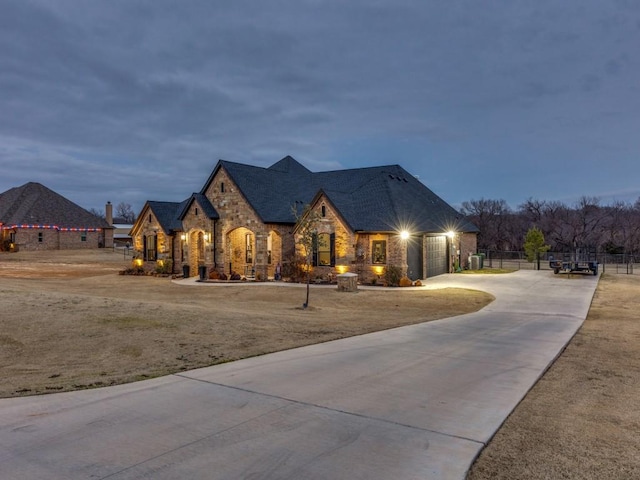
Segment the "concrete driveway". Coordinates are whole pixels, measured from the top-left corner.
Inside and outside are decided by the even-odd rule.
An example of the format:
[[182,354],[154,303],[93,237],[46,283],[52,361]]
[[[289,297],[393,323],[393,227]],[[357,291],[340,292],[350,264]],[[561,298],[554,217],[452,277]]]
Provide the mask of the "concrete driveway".
[[496,301],[477,313],[310,346],[128,385],[44,396],[0,400],[0,478],[5,479],[366,479],[463,479],[473,460],[509,414],[566,345],[585,319],[599,277],[555,275],[549,272],[521,271],[506,275],[444,275],[428,280],[423,288],[460,287],[481,289],[496,295]]

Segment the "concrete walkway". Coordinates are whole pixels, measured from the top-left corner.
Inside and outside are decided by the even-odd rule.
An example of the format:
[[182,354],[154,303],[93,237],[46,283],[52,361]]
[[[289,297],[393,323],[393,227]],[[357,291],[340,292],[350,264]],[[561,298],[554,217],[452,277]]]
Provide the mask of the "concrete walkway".
[[0,400],[0,478],[5,479],[332,479],[463,479],[476,455],[576,332],[587,314],[599,277],[555,275],[549,272],[522,271],[506,275],[444,275],[427,281],[424,288],[459,287],[485,289],[498,299],[478,313],[320,344],[122,386],[44,396]]

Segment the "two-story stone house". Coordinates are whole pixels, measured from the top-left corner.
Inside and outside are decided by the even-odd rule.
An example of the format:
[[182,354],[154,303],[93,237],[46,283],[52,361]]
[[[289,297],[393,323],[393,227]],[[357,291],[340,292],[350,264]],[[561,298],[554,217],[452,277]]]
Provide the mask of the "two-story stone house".
[[448,272],[461,253],[462,259],[476,250],[477,227],[466,220],[453,208],[400,166],[396,165],[323,172],[312,172],[289,156],[266,168],[220,160],[201,190],[181,203],[146,201],[131,232],[135,248],[147,263],[170,260],[175,273],[183,272],[182,265],[189,265],[191,275],[196,275],[200,266],[226,273],[233,272],[262,279],[273,278],[278,267],[285,268],[296,256],[296,213],[308,205],[317,215],[318,242],[313,255],[314,277],[351,271],[359,274],[363,282],[382,276],[389,265],[401,267],[403,273],[415,280]]

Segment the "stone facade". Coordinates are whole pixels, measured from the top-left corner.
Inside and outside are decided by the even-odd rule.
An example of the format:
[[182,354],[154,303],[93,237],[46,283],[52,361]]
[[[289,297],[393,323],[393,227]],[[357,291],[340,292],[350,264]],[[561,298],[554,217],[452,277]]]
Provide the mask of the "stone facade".
[[[312,266],[312,278],[323,281],[328,280],[333,281],[337,275],[349,272],[357,274],[359,282],[366,283],[383,282],[387,266],[396,266],[400,268],[404,276],[407,271],[407,249],[406,242],[402,240],[398,234],[352,232],[346,225],[329,200],[323,195],[314,204],[310,210],[314,213],[318,220],[314,226],[319,234],[327,233],[335,235],[335,260],[332,265],[318,265]],[[303,255],[303,248],[298,244],[297,250],[299,255]],[[377,255],[373,255],[374,244],[378,245]],[[381,253],[380,245],[384,246]]]
[[[247,179],[234,180],[223,162],[214,171],[202,191],[179,205],[168,202],[150,202],[141,213],[132,231],[135,248],[148,264],[161,260],[171,260],[174,273],[180,274],[187,265],[191,276],[198,275],[201,267],[206,267],[208,274],[214,271],[228,276],[234,274],[250,279],[265,280],[275,278],[277,269],[284,277],[301,278],[301,264],[304,271],[304,251],[298,239],[300,234],[291,220],[280,223],[264,222],[259,213],[266,215],[264,205],[249,202],[247,190],[251,184],[245,185],[245,192],[238,185]],[[310,275],[315,282],[335,281],[338,274],[355,273],[361,283],[384,282],[384,274],[390,266],[398,267],[405,276],[408,271],[408,242],[395,232],[370,232],[354,231],[323,190],[311,201],[310,210],[316,220],[313,227],[319,236],[320,241],[314,253]],[[420,271],[427,277],[427,238],[430,234],[412,235],[412,245],[422,249],[423,264]],[[475,233],[459,235],[461,250],[475,249]],[[173,215],[169,220],[156,217],[153,204],[158,210],[165,209],[163,216]],[[263,189],[262,199],[269,205],[273,204],[267,189]],[[443,262],[451,262],[448,251],[443,253]],[[168,205],[173,205],[174,212],[167,213]],[[273,198],[279,198],[276,190]]]

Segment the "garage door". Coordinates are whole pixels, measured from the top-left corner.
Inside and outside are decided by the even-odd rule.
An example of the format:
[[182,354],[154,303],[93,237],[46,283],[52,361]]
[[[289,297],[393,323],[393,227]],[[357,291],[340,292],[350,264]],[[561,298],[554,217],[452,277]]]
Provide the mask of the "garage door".
[[443,235],[443,236],[426,237],[427,251],[427,277],[433,277],[441,274],[448,273],[447,237]]

